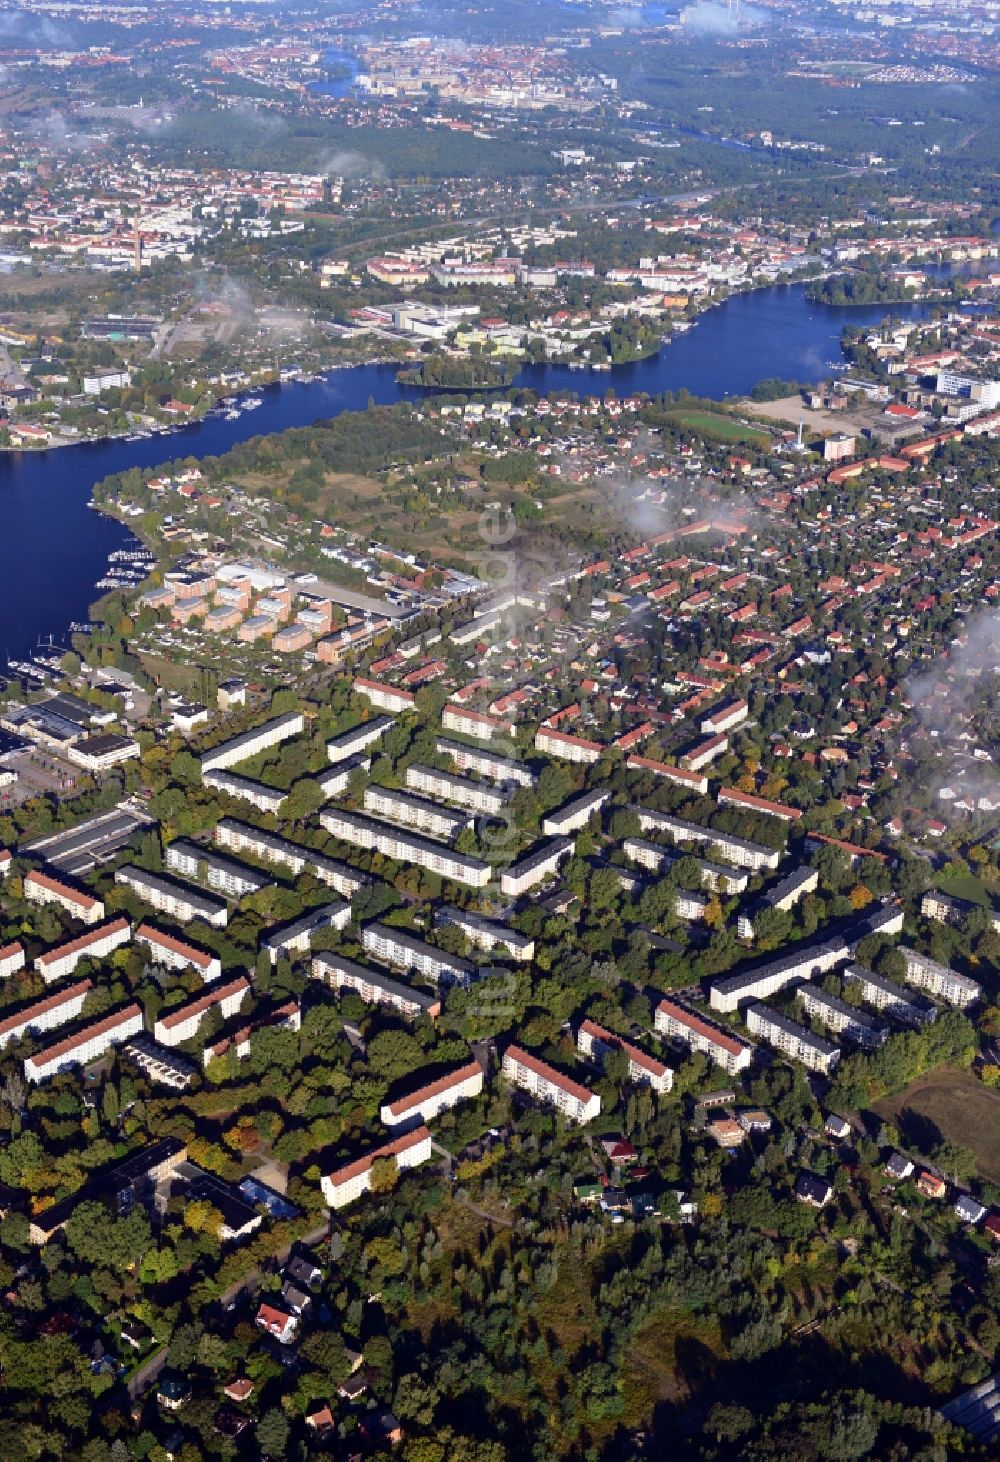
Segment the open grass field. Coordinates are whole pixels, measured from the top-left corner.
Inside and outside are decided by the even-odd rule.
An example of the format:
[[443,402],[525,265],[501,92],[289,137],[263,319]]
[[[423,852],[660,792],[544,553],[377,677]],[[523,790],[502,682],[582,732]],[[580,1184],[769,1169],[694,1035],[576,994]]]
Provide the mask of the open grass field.
[[984,881],[972,873],[967,873],[956,877],[948,877],[943,874],[935,880],[936,885],[942,892],[982,907],[993,907],[995,901]]
[[771,439],[767,433],[744,426],[725,415],[709,411],[681,410],[667,412],[667,419],[675,426],[709,440],[727,443],[766,446]]
[[898,1126],[905,1142],[909,1135],[919,1138],[921,1147],[926,1146],[933,1127],[940,1135],[970,1149],[975,1154],[980,1174],[987,1179],[1000,1183],[1000,1092],[986,1088],[969,1072],[945,1066],[926,1074],[897,1096],[880,1101],[875,1108],[884,1118]]

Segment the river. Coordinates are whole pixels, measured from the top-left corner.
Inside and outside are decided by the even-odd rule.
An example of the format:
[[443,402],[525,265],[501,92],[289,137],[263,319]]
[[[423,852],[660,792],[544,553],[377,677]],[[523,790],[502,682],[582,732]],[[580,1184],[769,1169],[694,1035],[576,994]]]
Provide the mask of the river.
[[[320,383],[293,383],[259,392],[265,404],[233,421],[214,416],[177,432],[135,442],[111,441],[42,452],[0,453],[0,540],[7,548],[0,608],[0,661],[29,654],[42,636],[65,642],[70,623],[85,620],[110,552],[133,541],[123,526],[86,507],[96,481],[133,467],[153,468],[174,458],[216,456],[250,437],[302,425],[346,411],[364,409],[370,399],[385,405],[420,394],[396,384],[394,365],[365,365],[332,372]],[[829,373],[830,364],[840,359],[839,339],[844,324],[871,325],[890,313],[917,318],[928,311],[923,305],[832,308],[807,301],[802,284],[769,288],[737,296],[700,316],[693,328],[679,336],[658,355],[607,373],[550,365],[526,367],[515,384],[541,391],[568,389],[582,394],[689,389],[693,394],[718,397],[747,393],[759,379],[774,376],[810,382]]]

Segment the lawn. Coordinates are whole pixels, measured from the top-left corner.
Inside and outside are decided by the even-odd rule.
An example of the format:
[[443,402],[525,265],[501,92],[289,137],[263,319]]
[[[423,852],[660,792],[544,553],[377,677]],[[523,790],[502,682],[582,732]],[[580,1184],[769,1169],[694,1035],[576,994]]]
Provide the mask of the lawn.
[[706,439],[735,444],[743,444],[765,447],[771,440],[768,434],[743,425],[722,413],[694,410],[677,410],[667,413],[667,419],[672,425]]
[[992,908],[994,901],[990,891],[979,877],[970,872],[956,876],[947,876],[943,874],[936,879],[936,885],[942,892],[980,906]]
[[884,1099],[875,1106],[879,1114],[899,1127],[904,1140],[919,1139],[919,1146],[924,1147],[935,1140],[932,1127],[944,1138],[950,1139],[972,1150],[976,1157],[980,1174],[987,1179],[1000,1183],[1000,1092],[987,1088],[969,1072],[944,1065],[926,1074],[897,1096]]

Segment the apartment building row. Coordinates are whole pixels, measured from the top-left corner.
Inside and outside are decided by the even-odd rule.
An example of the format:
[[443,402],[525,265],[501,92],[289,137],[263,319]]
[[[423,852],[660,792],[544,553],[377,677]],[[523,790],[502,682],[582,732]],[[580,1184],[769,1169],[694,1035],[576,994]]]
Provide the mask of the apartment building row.
[[301,1007],[298,998],[291,998],[280,1004],[259,1009],[235,1030],[227,1032],[205,1045],[202,1054],[203,1067],[207,1068],[212,1061],[226,1055],[231,1049],[239,1061],[250,1055],[252,1037],[257,1032],[268,1027],[277,1026],[296,1032],[301,1029]]
[[414,972],[433,983],[468,985],[476,977],[477,967],[470,961],[459,956],[450,954],[415,937],[404,930],[376,922],[364,926],[362,933],[362,945],[366,952],[385,963],[400,969]]
[[333,928],[341,932],[351,920],[351,907],[349,903],[337,900],[310,910],[295,920],[262,933],[260,939],[260,947],[268,953],[272,967],[276,965],[278,959],[299,957],[310,954],[313,934],[322,928]]
[[680,1001],[665,998],[660,1001],[654,1014],[654,1028],[662,1036],[705,1056],[713,1063],[731,1075],[736,1075],[750,1066],[754,1052],[753,1046],[732,1033],[723,1029]]
[[53,948],[38,955],[34,962],[34,968],[49,985],[71,974],[82,959],[103,959],[130,941],[132,927],[130,921],[122,915],[88,930],[85,934],[63,942]]
[[200,919],[213,927],[224,928],[228,922],[228,907],[226,900],[160,873],[155,874],[134,865],[126,865],[115,871],[115,882],[129,888],[146,904],[182,924]]
[[473,911],[462,910],[451,906],[441,906],[435,912],[435,927],[450,925],[458,928],[475,948],[491,953],[501,950],[506,951],[507,957],[520,962],[529,961],[534,957],[535,945],[534,940],[512,928],[509,924],[487,918]]
[[414,763],[406,769],[406,787],[433,797],[456,804],[472,812],[495,816],[501,813],[508,797],[503,788],[487,782],[479,781]]
[[206,771],[229,768],[247,761],[276,745],[301,734],[305,728],[305,719],[301,712],[290,712],[269,720],[260,726],[221,743],[201,755],[200,761],[203,777]]
[[506,757],[482,747],[473,746],[444,737],[437,737],[436,750],[439,755],[450,757],[460,772],[472,771],[482,778],[502,784],[530,787],[537,783],[537,774],[525,763]]
[[701,845],[718,850],[719,856],[738,867],[754,872],[777,869],[781,856],[779,851],[669,814],[634,805],[631,810],[635,813],[644,832],[653,832],[666,837],[675,843]]
[[195,970],[206,984],[220,978],[223,971],[219,957],[166,931],[147,921],[143,921],[136,930],[135,941],[147,949],[152,960],[165,968],[175,971],[181,971],[189,968]]
[[441,720],[442,728],[478,740],[488,742],[509,737],[513,730],[511,722],[461,706],[453,702],[445,705],[442,712]]
[[530,1053],[515,1045],[509,1045],[503,1055],[502,1072],[505,1079],[547,1105],[555,1108],[570,1121],[583,1125],[599,1116],[601,1108],[601,1097]]
[[572,853],[574,845],[572,839],[564,837],[554,837],[537,844],[502,872],[500,882],[501,892],[510,897],[517,897],[557,874],[560,864]]
[[802,867],[791,871],[771,888],[765,891],[745,910],[740,911],[737,923],[737,931],[740,938],[750,940],[754,938],[756,921],[765,908],[788,913],[805,895],[815,891],[818,886],[818,871],[811,867]]
[[42,1047],[24,1061],[24,1078],[31,1083],[41,1082],[65,1070],[88,1064],[102,1056],[110,1049],[138,1034],[143,1029],[143,1014],[141,1006],[134,1001],[106,1013],[99,1019],[89,1022],[75,1032],[49,1045]]
[[353,991],[367,1004],[384,1007],[411,1021],[425,1014],[432,1020],[441,1014],[441,998],[413,988],[393,979],[385,973],[331,952],[321,951],[312,956],[311,975],[336,991],[346,990]]
[[161,1013],[154,1026],[153,1035],[155,1042],[167,1048],[181,1045],[195,1036],[205,1016],[212,1010],[217,1010],[224,1020],[236,1014],[250,988],[250,981],[245,975],[208,988],[204,993]]
[[265,832],[232,818],[224,817],[214,828],[214,837],[217,842],[233,851],[248,854],[265,862],[286,868],[296,876],[306,870],[331,888],[343,898],[348,899],[372,881],[371,877],[343,862],[297,844],[276,834]]
[[19,940],[15,940],[0,948],[0,980],[8,978],[26,967],[26,955],[24,947]]
[[371,817],[337,808],[321,813],[319,819],[324,829],[334,837],[396,861],[416,864],[446,879],[480,889],[489,882],[491,870],[488,864],[475,857],[459,854],[442,844],[434,842],[418,834],[397,829],[390,824]]
[[366,677],[356,676],[352,684],[353,691],[364,697],[381,710],[397,715],[413,709],[415,704],[415,694],[396,688],[389,684]]
[[[630,861],[655,872],[665,871],[685,855],[672,848],[637,837],[626,837],[622,843],[622,850]],[[722,891],[730,895],[736,895],[745,891],[749,881],[749,876],[746,871],[727,865],[696,857],[702,888],[713,892]]]
[[673,1083],[673,1073],[670,1067],[651,1056],[633,1043],[589,1019],[584,1019],[578,1027],[576,1045],[581,1054],[602,1069],[606,1058],[613,1051],[622,1051],[628,1057],[630,1081],[640,1085],[647,1085],[659,1094],[669,1092]]
[[466,1063],[422,1086],[404,1096],[382,1105],[380,1114],[383,1124],[391,1129],[417,1123],[428,1123],[444,1111],[481,1094],[484,1086],[483,1070],[475,1059]]
[[387,715],[380,715],[363,722],[356,726],[331,738],[326,744],[327,755],[330,763],[336,764],[359,756],[380,740],[395,722],[395,717]]
[[373,785],[365,789],[363,803],[365,812],[439,839],[453,841],[470,822],[469,812],[451,810],[431,800],[405,792]]
[[759,1002],[754,1002],[745,1008],[743,1016],[749,1031],[783,1054],[812,1070],[827,1076],[839,1062],[841,1053],[837,1046],[816,1035],[801,1024]]
[[84,978],[69,985],[8,1011],[0,1021],[0,1048],[30,1032],[40,1033],[70,1022],[80,1015],[87,995],[93,987],[93,982],[88,978]]
[[902,1024],[915,1028],[928,1024],[936,1018],[937,1008],[926,998],[913,993],[905,987],[860,965],[851,964],[844,971],[844,978],[856,986],[863,1001]]
[[287,795],[285,791],[257,780],[221,769],[202,771],[202,781],[205,786],[238,800],[247,802],[263,813],[277,814]]
[[168,845],[163,858],[168,869],[187,878],[207,884],[209,888],[236,902],[273,885],[273,879],[259,870],[219,854],[215,850],[182,838]]
[[546,814],[541,823],[541,831],[548,836],[567,836],[580,830],[588,825],[592,816],[600,811],[608,801],[611,794],[609,790],[596,789],[581,794],[571,799],[562,806]]
[[321,1178],[321,1189],[329,1208],[340,1209],[356,1201],[371,1188],[372,1173],[376,1163],[383,1160],[392,1162],[398,1173],[430,1161],[432,1154],[431,1134],[425,1126],[420,1126],[368,1151],[362,1156],[335,1169]]
[[316,774],[315,780],[323,795],[324,801],[329,801],[342,796],[348,791],[354,774],[359,771],[367,773],[371,766],[371,756],[362,753],[345,759]]
[[797,982],[809,980],[834,968],[849,958],[849,946],[843,938],[834,937],[825,941],[798,947],[790,953],[764,965],[715,980],[710,987],[710,1006],[721,1013],[733,1013],[749,1001],[761,1001]]
[[888,1028],[880,1025],[866,1012],[815,985],[804,985],[799,991],[802,1007],[812,1020],[821,1021],[826,1028],[851,1041],[865,1050],[873,1050],[882,1045],[889,1035]]
[[969,1008],[980,1000],[983,988],[975,981],[958,973],[911,948],[899,947],[906,964],[905,978],[909,984],[962,1010]]
[[576,764],[591,765],[596,763],[604,753],[606,749],[602,743],[543,726],[536,733],[534,744],[536,750],[549,756]]
[[54,904],[72,917],[90,925],[96,924],[105,917],[105,907],[101,900],[53,875],[40,870],[31,870],[25,876],[23,882],[24,897],[29,902],[37,904]]

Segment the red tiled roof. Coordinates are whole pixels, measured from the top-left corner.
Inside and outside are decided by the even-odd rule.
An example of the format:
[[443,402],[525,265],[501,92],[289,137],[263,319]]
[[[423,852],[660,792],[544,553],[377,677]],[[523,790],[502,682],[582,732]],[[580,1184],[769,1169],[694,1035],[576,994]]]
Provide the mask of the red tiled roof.
[[395,1157],[430,1137],[428,1128],[422,1125],[379,1147],[327,1175],[330,1182],[335,1186],[340,1186],[370,1169],[376,1159],[387,1157]]
[[663,1011],[696,1033],[716,1044],[734,1056],[747,1048],[740,1042],[704,1020],[684,1007],[668,999],[662,999],[659,1004],[658,1009]]
[[504,1060],[509,1056],[517,1064],[527,1068],[546,1081],[558,1087],[572,1097],[584,1104],[592,1100],[593,1093],[586,1088],[516,1045],[509,1045],[504,1055]]
[[123,915],[89,929],[86,933],[76,937],[38,955],[35,963],[44,966],[57,961],[68,955],[84,949],[100,941],[108,935],[130,927],[129,920]]
[[4,1035],[9,1031],[24,1023],[28,1022],[65,1003],[69,1002],[76,996],[93,988],[93,982],[89,979],[85,978],[37,1000],[6,1016],[0,1023],[0,1035]]
[[477,1075],[482,1075],[482,1069],[477,1061],[472,1060],[466,1064],[429,1083],[408,1095],[389,1104],[389,1110],[394,1116],[398,1116],[439,1094],[461,1084]]

